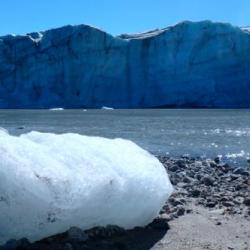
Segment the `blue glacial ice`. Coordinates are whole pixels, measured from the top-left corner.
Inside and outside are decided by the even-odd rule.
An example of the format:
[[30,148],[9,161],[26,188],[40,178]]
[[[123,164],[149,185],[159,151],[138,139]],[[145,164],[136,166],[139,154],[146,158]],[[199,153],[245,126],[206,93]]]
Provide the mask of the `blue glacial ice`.
[[42,32],[32,33],[25,35],[8,35],[0,38],[0,108],[99,108],[103,107],[124,108],[177,107],[199,108],[204,107],[237,108],[250,107],[250,32],[248,28],[239,28],[226,23],[219,23],[207,21],[195,22],[185,21],[166,28],[138,34],[113,36],[101,30],[87,25],[67,26]]

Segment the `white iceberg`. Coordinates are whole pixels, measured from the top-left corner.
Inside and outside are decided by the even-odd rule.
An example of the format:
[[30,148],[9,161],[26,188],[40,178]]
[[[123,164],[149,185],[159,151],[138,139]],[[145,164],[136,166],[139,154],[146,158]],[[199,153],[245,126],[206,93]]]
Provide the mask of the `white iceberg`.
[[25,237],[32,241],[38,240],[48,236],[63,232],[74,226],[84,229],[88,229],[97,226],[104,226],[109,224],[121,226],[127,229],[137,226],[143,226],[151,222],[157,215],[173,190],[167,174],[161,163],[153,156],[130,141],[119,139],[109,139],[83,136],[76,134],[64,134],[60,135],[35,132],[24,134],[18,137],[12,136],[0,130],[0,242],[4,242],[12,238],[17,239]]
[[114,110],[114,108],[110,107],[103,106],[101,109],[106,110]]
[[63,108],[52,108],[48,110],[52,111],[63,111],[65,109]]

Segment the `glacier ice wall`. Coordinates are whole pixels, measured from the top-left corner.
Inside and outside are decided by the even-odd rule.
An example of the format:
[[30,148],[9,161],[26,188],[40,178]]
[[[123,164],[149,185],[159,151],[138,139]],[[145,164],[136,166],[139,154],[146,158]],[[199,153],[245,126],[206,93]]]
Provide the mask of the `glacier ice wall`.
[[0,38],[0,108],[52,108],[56,107],[69,108],[100,108],[104,106],[118,108],[171,107],[250,107],[250,33],[248,28],[241,29],[224,23],[214,23],[209,21],[195,22],[186,21],[163,29],[139,34],[118,36],[114,37],[98,29],[86,25],[68,26],[43,32],[33,33],[21,36],[8,35]]
[[119,139],[114,140],[96,137],[89,137],[76,134],[66,134],[58,135],[33,132],[16,137],[8,135],[5,131],[0,131],[0,242],[26,237],[32,241],[66,231],[73,225],[83,229],[88,229],[96,226],[117,225],[128,229],[137,226],[144,226],[150,222],[156,217],[172,191],[172,187],[165,169],[157,159],[130,141]]

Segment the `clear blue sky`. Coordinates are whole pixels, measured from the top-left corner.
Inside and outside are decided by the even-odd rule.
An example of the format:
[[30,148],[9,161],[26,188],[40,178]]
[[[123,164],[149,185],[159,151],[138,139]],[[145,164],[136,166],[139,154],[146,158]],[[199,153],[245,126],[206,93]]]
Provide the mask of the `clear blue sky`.
[[57,27],[69,24],[90,24],[115,35],[122,33],[140,32],[151,29],[165,27],[182,20],[201,20],[208,19],[218,21],[230,22],[235,25],[245,26],[250,24],[250,0],[1,0],[0,7],[0,36],[9,33],[22,34],[33,31],[39,31]]

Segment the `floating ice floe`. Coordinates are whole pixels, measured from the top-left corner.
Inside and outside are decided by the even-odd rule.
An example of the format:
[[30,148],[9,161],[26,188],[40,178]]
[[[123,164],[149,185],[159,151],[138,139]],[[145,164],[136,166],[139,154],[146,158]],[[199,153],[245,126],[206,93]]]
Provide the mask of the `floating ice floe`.
[[64,134],[60,135],[45,133],[33,132],[16,137],[8,134],[0,129],[0,242],[4,242],[10,239],[19,239],[25,237],[32,241],[38,240],[65,231],[74,226],[84,229],[111,224],[129,229],[138,226],[143,226],[151,222],[157,215],[171,193],[173,189],[166,172],[161,163],[153,156],[130,141],[119,139],[108,139],[96,137],[89,137],[76,134]]
[[48,110],[52,111],[61,111],[65,109],[62,108],[52,108]]
[[104,106],[100,109],[107,110],[114,110],[114,108],[110,107],[106,107]]

